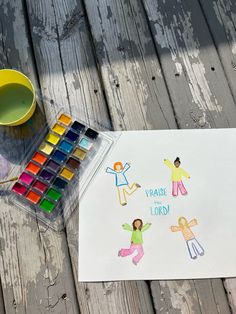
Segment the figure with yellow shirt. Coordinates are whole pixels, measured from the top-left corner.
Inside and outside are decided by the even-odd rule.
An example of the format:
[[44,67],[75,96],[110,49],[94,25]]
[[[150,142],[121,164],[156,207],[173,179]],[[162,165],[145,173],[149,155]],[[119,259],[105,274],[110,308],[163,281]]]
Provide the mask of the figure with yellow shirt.
[[190,176],[184,169],[180,168],[180,163],[181,165],[180,159],[178,156],[173,163],[169,160],[168,159],[164,159],[164,164],[171,169],[172,173],[172,177],[171,175],[172,181],[172,196],[176,197],[177,195],[178,197],[178,192],[179,190],[182,195],[187,195],[187,191],[183,183],[182,178],[183,177],[187,177],[185,178],[190,179]]
[[192,259],[196,259],[198,255],[201,256],[205,255],[204,254],[204,250],[202,246],[200,244],[195,237],[194,233],[191,231],[191,227],[192,227],[198,224],[197,220],[196,219],[192,219],[189,223],[185,217],[180,217],[178,220],[178,226],[171,226],[170,228],[172,232],[182,232],[182,234],[186,242],[187,246],[190,256]]
[[143,227],[143,221],[140,219],[135,219],[132,224],[132,226],[126,223],[122,225],[123,229],[132,232],[130,248],[123,248],[119,250],[118,255],[119,256],[124,257],[130,255],[134,253],[134,251],[137,251],[137,255],[133,257],[132,261],[134,265],[137,265],[139,261],[140,261],[144,254],[143,245],[143,238],[142,233],[150,228],[151,224],[152,223],[146,223]]

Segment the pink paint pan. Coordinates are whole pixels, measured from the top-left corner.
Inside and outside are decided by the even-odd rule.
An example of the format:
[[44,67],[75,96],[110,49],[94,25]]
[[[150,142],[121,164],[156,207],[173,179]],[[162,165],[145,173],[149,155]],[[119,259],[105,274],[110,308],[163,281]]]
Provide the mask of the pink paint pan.
[[29,185],[33,182],[34,178],[34,177],[27,173],[24,172],[20,175],[19,180],[27,185]]

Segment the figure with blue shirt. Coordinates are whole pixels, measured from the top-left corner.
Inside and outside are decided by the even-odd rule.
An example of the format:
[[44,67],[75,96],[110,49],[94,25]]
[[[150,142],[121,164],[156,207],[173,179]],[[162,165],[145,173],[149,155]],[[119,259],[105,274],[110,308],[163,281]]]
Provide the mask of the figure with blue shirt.
[[134,193],[137,189],[141,187],[139,184],[135,183],[131,185],[129,185],[126,175],[127,170],[131,167],[129,163],[125,163],[124,168],[122,163],[120,162],[115,162],[113,168],[107,167],[106,172],[115,175],[115,183],[118,191],[118,195],[119,201],[122,206],[127,205],[127,200],[126,195],[130,195]]

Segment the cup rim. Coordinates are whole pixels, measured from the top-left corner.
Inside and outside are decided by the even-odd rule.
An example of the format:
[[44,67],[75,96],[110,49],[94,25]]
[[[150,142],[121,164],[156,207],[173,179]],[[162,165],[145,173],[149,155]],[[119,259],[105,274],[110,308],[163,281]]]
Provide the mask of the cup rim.
[[[25,74],[17,70],[11,69],[0,69],[0,73],[5,72],[15,72],[19,74],[25,78],[26,78],[29,83],[31,86],[32,87],[33,99],[29,109],[22,117],[17,120],[5,123],[2,123],[0,119],[0,125],[10,126],[19,122],[25,118],[30,112],[36,101],[36,92],[33,84],[29,78],[29,77],[25,75]],[[18,124],[23,124],[24,122],[20,123]],[[25,123],[27,121],[26,119]],[[30,117],[29,118],[30,120]]]

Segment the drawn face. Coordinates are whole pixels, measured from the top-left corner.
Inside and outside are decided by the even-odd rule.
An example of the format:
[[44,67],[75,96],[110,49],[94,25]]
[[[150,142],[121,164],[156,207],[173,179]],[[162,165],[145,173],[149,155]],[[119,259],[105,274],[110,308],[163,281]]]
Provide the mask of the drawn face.
[[122,170],[122,166],[118,164],[117,166],[116,164],[116,169],[115,170],[119,172]]
[[187,225],[187,221],[185,217],[181,217],[179,220],[179,224],[180,226],[184,226]]
[[138,221],[135,221],[134,225],[138,230],[139,228],[141,225],[141,224],[140,220],[136,220]]
[[177,161],[175,161],[174,164],[177,169],[180,165],[181,164]]

